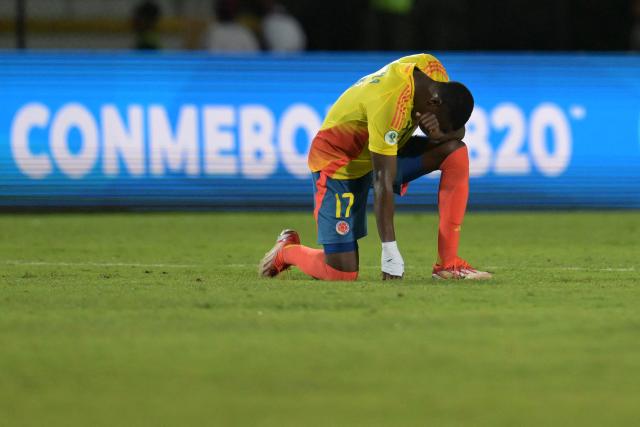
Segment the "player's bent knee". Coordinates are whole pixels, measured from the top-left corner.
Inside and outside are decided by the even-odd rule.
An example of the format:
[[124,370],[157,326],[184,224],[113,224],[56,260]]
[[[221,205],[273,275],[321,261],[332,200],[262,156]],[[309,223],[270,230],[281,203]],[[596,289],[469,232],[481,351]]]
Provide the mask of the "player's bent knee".
[[358,255],[356,251],[351,252],[337,253],[329,254],[325,253],[325,261],[327,265],[327,271],[329,280],[340,281],[355,281],[358,276]]
[[443,149],[447,154],[447,155],[452,153],[463,147],[466,147],[466,145],[463,141],[454,139],[450,140],[442,143],[441,145]]
[[358,261],[358,256],[356,250],[351,252],[335,253],[325,253],[325,260],[326,264],[335,270],[341,273],[357,273],[359,268]]
[[453,154],[463,148],[466,148],[466,144],[460,140],[454,140],[444,141],[438,148],[438,152],[440,156],[438,159],[438,169],[442,170],[445,166],[447,161]]

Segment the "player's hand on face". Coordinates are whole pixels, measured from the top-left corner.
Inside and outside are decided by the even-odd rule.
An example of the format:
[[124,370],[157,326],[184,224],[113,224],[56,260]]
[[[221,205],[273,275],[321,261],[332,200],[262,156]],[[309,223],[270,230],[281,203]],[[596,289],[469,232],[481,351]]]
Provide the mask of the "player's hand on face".
[[416,112],[417,121],[420,128],[430,139],[437,140],[445,136],[441,129],[437,118],[435,114],[427,112],[425,113]]

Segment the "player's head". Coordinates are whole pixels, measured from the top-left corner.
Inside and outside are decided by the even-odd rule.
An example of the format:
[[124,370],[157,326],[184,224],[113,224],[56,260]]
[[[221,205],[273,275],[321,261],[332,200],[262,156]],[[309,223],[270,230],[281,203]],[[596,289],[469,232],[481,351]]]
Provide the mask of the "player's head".
[[445,83],[438,83],[433,86],[432,93],[432,102],[441,127],[445,131],[457,130],[463,127],[469,119],[474,107],[474,99],[471,93],[466,86],[458,82],[447,82]]

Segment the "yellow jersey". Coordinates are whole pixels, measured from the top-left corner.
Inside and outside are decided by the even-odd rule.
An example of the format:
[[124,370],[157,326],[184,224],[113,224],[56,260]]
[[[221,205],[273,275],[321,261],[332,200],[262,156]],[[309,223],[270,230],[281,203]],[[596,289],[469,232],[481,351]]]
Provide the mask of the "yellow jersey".
[[344,92],[330,109],[318,133],[312,142],[308,158],[308,165],[312,172],[323,172],[333,179],[355,179],[363,176],[372,170],[371,152],[386,155],[397,155],[398,150],[407,142],[418,126],[412,118],[414,87],[413,71],[415,66],[432,79],[441,82],[448,82],[449,78],[444,67],[434,56],[427,54],[417,54],[398,59],[372,74],[365,76]]

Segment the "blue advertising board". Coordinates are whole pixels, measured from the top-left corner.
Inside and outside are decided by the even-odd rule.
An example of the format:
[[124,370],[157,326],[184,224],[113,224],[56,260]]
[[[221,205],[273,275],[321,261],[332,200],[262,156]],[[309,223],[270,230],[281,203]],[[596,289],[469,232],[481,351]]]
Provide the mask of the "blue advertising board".
[[[312,205],[312,185],[305,161],[309,145],[331,103],[352,83],[387,64],[401,54],[308,54],[297,56],[211,56],[206,54],[20,53],[0,52],[0,207],[297,208]],[[640,56],[624,55],[442,54],[437,55],[453,80],[463,81],[475,95],[476,107],[467,127],[465,142],[469,145],[471,170],[470,208],[640,208]],[[436,172],[411,184],[409,193],[397,202],[405,207],[433,207],[436,203],[438,177]]]

